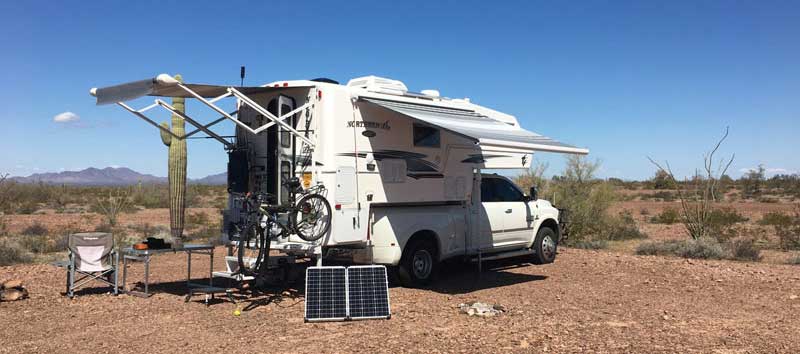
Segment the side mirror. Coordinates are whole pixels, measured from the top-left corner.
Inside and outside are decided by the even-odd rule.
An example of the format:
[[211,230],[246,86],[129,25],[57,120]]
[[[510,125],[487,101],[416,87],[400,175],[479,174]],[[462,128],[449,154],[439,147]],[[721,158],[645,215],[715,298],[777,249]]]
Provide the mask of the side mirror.
[[535,186],[531,186],[529,192],[529,198],[531,201],[535,201],[538,200],[538,192],[536,187]]

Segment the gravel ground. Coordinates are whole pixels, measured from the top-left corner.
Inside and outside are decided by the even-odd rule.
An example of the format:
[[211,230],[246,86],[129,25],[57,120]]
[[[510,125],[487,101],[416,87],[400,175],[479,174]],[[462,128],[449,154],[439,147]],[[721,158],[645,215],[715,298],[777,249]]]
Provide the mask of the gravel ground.
[[[472,265],[451,264],[446,267],[437,286],[430,289],[391,288],[392,319],[311,324],[303,322],[302,283],[274,290],[270,296],[260,296],[241,302],[242,316],[232,316],[236,305],[223,300],[205,307],[200,296],[188,303],[184,302],[185,255],[179,254],[155,257],[152,266],[155,296],[145,299],[124,295],[114,297],[101,291],[87,291],[72,300],[62,296],[65,272],[49,265],[23,265],[0,268],[0,279],[22,278],[32,294],[29,300],[0,303],[0,353],[128,353],[223,352],[230,353],[283,352],[319,353],[336,352],[452,352],[475,353],[518,352],[648,352],[787,353],[800,352],[800,297],[800,266],[719,261],[690,261],[675,258],[645,257],[602,251],[562,249],[555,264],[533,267],[522,260],[490,263],[479,276]],[[470,301],[504,304],[508,312],[493,318],[469,317],[458,312],[457,304]],[[198,255],[192,266],[198,273],[208,263]],[[139,264],[131,269],[133,280],[143,275]],[[221,260],[224,249],[216,250]]]

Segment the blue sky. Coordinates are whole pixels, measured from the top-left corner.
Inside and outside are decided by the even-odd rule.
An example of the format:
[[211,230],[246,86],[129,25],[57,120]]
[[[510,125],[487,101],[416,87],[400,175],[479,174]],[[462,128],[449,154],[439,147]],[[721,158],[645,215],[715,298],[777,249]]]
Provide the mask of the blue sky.
[[[240,65],[247,65],[247,84],[255,85],[277,80],[328,77],[344,82],[353,77],[372,74],[403,80],[413,91],[434,87],[447,97],[469,97],[475,102],[517,116],[525,128],[592,150],[590,158],[602,160],[601,177],[646,178],[655,171],[645,156],[670,161],[678,175],[687,175],[702,164],[702,155],[729,125],[732,133],[720,152],[724,155],[737,154],[730,175],[763,164],[772,172],[800,172],[800,96],[800,1],[754,1],[536,1],[514,2],[461,1],[348,2],[161,2],[11,1],[0,4],[0,69],[1,171],[15,175],[118,165],[157,175],[166,175],[166,151],[155,130],[114,106],[95,106],[88,88],[152,77],[159,73],[181,73],[187,81],[236,84]],[[194,140],[189,143],[189,176],[199,177],[224,171],[226,155],[219,145],[211,140]],[[549,175],[563,167],[563,156],[540,154],[535,158],[550,164]],[[207,122],[217,116],[191,103],[187,109]]]

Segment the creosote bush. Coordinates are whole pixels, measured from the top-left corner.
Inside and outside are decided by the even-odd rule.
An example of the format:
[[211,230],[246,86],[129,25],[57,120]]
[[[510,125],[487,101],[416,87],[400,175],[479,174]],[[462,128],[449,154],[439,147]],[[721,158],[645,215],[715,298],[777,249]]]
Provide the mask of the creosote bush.
[[638,226],[630,211],[626,210],[613,217],[609,217],[606,223],[605,229],[603,231],[601,240],[619,241],[635,239],[643,239],[648,237],[641,231]]
[[760,252],[760,248],[755,244],[755,240],[751,238],[739,237],[732,239],[726,244],[731,259],[746,261],[758,261],[762,258]]
[[22,232],[23,235],[34,236],[44,236],[49,234],[49,229],[41,223],[37,221],[23,229]]
[[636,254],[643,255],[676,256],[685,258],[700,259],[721,259],[725,258],[725,252],[721,244],[713,238],[704,237],[698,239],[676,240],[649,242],[645,242],[639,245],[636,250]]
[[591,240],[589,241],[578,241],[571,244],[570,247],[574,248],[583,249],[595,249],[593,250],[602,249],[606,249],[608,246],[608,241],[604,240]]
[[17,242],[14,241],[7,238],[0,238],[0,266],[7,266],[19,263],[26,263],[30,262],[34,259],[27,250]]
[[669,207],[663,210],[662,212],[650,218],[650,222],[656,224],[672,224],[676,223],[680,221],[680,216],[679,211],[673,208]]

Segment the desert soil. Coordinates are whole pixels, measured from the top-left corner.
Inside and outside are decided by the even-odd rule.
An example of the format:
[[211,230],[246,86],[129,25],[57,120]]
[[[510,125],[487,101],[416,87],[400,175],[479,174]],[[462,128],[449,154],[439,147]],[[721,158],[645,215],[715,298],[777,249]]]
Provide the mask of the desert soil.
[[[184,303],[185,255],[173,254],[155,257],[152,265],[153,297],[146,299],[125,295],[113,296],[101,290],[83,292],[71,300],[63,296],[65,271],[48,265],[22,265],[0,268],[0,279],[22,278],[30,289],[31,299],[0,303],[0,353],[132,353],[221,352],[230,353],[283,352],[321,353],[334,352],[425,352],[495,353],[500,352],[644,352],[800,353],[800,266],[635,256],[622,253],[561,248],[556,264],[535,267],[519,259],[489,264],[479,276],[472,265],[452,264],[442,271],[440,283],[431,289],[390,288],[392,317],[388,320],[323,323],[303,323],[303,280],[288,287],[272,289],[271,294],[241,301],[242,316],[233,316],[236,305],[226,301],[216,301],[205,307],[202,295]],[[493,318],[468,317],[457,310],[458,303],[474,301],[503,304],[508,312]],[[207,268],[206,258],[197,255],[192,267],[198,273]],[[132,279],[142,279],[141,264],[130,267]],[[218,260],[225,250],[217,248]]]

